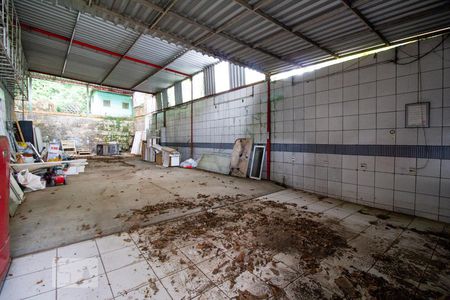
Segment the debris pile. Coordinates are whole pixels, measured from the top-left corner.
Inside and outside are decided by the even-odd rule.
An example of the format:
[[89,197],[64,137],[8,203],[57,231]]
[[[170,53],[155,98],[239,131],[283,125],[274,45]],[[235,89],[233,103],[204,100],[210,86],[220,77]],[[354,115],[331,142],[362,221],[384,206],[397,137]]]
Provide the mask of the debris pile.
[[[164,261],[179,241],[194,241],[193,249],[202,257],[208,257],[212,254],[222,256],[222,262],[215,267],[212,273],[228,279],[233,286],[240,275],[245,271],[254,272],[270,264],[272,273],[277,274],[277,262],[273,259],[275,255],[281,252],[287,252],[297,256],[302,269],[312,274],[316,271],[321,260],[331,255],[336,254],[342,249],[347,247],[346,241],[336,233],[314,218],[320,218],[319,214],[288,209],[289,205],[268,201],[263,202],[251,200],[224,207],[217,212],[204,212],[184,219],[175,223],[158,225],[147,228],[140,231],[138,244],[141,250],[152,256]],[[243,293],[241,297],[247,297],[249,293]]]

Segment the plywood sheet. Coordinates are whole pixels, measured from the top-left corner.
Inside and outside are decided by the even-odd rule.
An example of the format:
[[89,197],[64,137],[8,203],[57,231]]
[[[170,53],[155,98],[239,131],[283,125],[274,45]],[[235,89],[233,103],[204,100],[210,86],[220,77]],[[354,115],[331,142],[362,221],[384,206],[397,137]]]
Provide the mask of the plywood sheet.
[[240,138],[235,141],[231,158],[231,175],[239,177],[247,177],[248,166],[253,145],[252,139],[248,138]]
[[221,154],[203,154],[198,164],[197,168],[200,169],[217,173],[224,174],[228,175],[230,172],[230,163],[231,159],[230,156]]

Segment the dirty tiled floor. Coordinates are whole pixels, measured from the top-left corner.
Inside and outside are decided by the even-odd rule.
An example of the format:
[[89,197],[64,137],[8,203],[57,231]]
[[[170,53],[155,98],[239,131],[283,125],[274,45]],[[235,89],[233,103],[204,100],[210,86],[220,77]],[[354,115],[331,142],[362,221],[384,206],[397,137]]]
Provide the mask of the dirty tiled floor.
[[450,225],[369,208],[329,198],[321,198],[307,193],[291,190],[284,190],[257,199],[246,200],[216,209],[206,209],[196,215],[123,233],[90,240],[14,259],[0,299],[230,299],[311,299],[326,298],[365,299],[370,298],[387,299],[416,299],[448,297],[450,288]]
[[[281,187],[267,181],[261,181],[215,174],[196,169],[166,168],[134,158],[112,158],[104,160],[89,159],[85,173],[68,177],[68,185],[53,187],[26,194],[26,200],[20,205],[16,214],[10,221],[11,252],[13,257],[24,255],[123,231],[128,231],[130,227],[146,225],[181,216],[189,213],[197,207],[199,191],[206,196],[220,196],[222,199],[210,199],[218,205],[232,201],[253,198],[281,190]],[[155,204],[169,208],[164,214],[158,214],[159,206],[153,211],[148,211],[144,219],[118,220],[117,216],[125,216],[132,210]],[[184,201],[182,203],[174,203],[175,199]]]

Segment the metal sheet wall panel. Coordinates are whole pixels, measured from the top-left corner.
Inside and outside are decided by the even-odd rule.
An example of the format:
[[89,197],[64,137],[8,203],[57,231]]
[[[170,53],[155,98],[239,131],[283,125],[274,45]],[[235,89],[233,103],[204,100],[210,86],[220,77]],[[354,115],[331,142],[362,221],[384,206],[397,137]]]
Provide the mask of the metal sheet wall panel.
[[229,65],[230,79],[230,88],[234,88],[245,85],[245,68],[240,66],[235,65],[230,63]]
[[214,65],[213,65],[206,67],[203,71],[204,83],[205,95],[210,95],[215,94],[215,70]]

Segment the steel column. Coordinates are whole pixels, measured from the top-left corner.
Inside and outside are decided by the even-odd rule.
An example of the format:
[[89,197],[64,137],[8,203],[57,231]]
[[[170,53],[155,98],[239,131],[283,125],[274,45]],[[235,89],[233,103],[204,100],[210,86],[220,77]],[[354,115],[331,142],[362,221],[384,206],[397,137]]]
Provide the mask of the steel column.
[[266,176],[269,181],[271,178],[271,95],[270,76],[268,75],[266,76],[267,84],[267,131],[266,152]]

